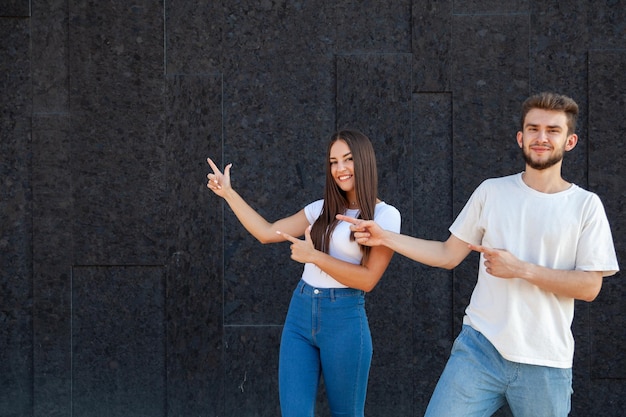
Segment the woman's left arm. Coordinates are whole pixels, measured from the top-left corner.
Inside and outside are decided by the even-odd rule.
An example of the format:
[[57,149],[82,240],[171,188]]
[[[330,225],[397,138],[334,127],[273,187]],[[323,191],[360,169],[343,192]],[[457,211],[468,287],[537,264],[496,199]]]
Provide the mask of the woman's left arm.
[[291,258],[297,262],[306,263],[312,263],[341,283],[349,287],[359,289],[368,292],[372,290],[378,283],[390,262],[394,252],[390,249],[384,246],[372,247],[367,263],[363,265],[349,263],[335,258],[324,252],[315,249],[310,236],[310,227],[305,230],[305,236],[304,241],[282,232],[276,232],[282,235],[285,239],[291,242]]

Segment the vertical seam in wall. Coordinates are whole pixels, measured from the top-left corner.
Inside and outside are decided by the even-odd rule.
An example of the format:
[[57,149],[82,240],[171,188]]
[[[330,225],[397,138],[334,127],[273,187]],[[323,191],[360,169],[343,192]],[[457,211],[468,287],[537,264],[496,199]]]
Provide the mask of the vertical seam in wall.
[[[169,101],[169,87],[167,75],[166,42],[167,37],[166,30],[166,0],[162,0],[162,18],[163,16],[162,29],[163,42],[162,46],[163,58],[162,98],[163,114],[166,115],[165,120],[166,122],[163,131],[163,149],[165,150],[164,165],[164,176],[168,179],[168,163],[167,159],[168,139],[167,129]],[[168,280],[169,276],[168,271],[168,263],[172,261],[167,259],[164,266],[165,270],[163,281],[163,297],[164,307],[163,312],[165,317],[163,318],[164,330],[164,400],[164,415],[168,415],[169,408],[168,407],[168,389],[169,385],[168,380],[168,325],[167,316],[168,304],[167,300]],[[166,180],[165,187],[165,197],[166,201],[164,210],[166,219],[167,219],[167,213],[169,209],[169,191],[168,186],[169,184]],[[166,237],[167,235],[169,240],[169,222],[165,220]]]
[[73,399],[73,274],[75,268],[71,267],[70,274],[70,406],[70,417],[74,416],[73,415],[73,408],[74,404]]
[[34,224],[35,220],[35,202],[33,186],[33,141],[34,135],[33,128],[34,106],[33,57],[33,32],[32,5],[29,0],[29,69],[30,91],[30,102],[31,106],[30,111],[30,165],[27,170],[28,174],[28,181],[30,192],[30,246],[29,251],[30,259],[31,305],[31,315],[30,322],[31,344],[30,350],[31,358],[31,367],[33,378],[33,382],[30,388],[31,402],[35,405],[35,347],[35,325],[34,321],[35,309],[35,293],[36,289],[35,284],[35,255],[34,250],[35,228]]
[[[70,29],[71,9],[71,2],[66,0],[67,20],[67,48],[66,52],[67,72],[67,108],[68,118],[66,128],[66,132],[69,137],[68,144],[68,171],[70,199],[70,218],[66,217],[65,219],[72,227],[70,219],[74,218],[75,203],[74,198],[74,191],[75,185],[71,174],[72,168],[72,147],[73,123],[72,119],[71,88],[72,83],[71,78],[71,33]],[[73,378],[74,375],[73,370],[73,313],[74,309],[73,304],[73,287],[75,252],[75,243],[73,230],[69,233],[71,241],[70,244],[71,250],[69,270],[69,310],[70,332],[69,339],[70,343],[69,350],[70,371],[69,404],[69,411],[70,417],[73,417],[74,404],[73,397],[73,387],[74,383]]]
[[166,19],[166,0],[163,0],[162,6],[163,14],[163,73],[165,77],[167,74],[167,42]]
[[[455,189],[454,185],[455,171],[455,160],[454,156],[455,144],[454,137],[455,139],[454,108],[454,92],[451,87],[449,96],[450,104],[450,145],[451,155],[450,168],[451,172],[450,181],[450,198],[451,196],[450,204],[450,221],[454,221],[455,217]],[[455,331],[455,290],[456,268],[453,268],[451,272],[451,299],[450,301],[451,317],[450,327],[451,343],[454,341],[456,332]]]
[[[222,324],[221,347],[220,351],[222,368],[222,378],[220,378],[221,388],[221,392],[225,393],[226,377],[226,355],[225,308],[225,277],[226,273],[225,256],[225,200],[221,199],[221,226],[222,234],[221,238],[222,242],[221,249],[222,254],[221,259],[222,266],[221,306]],[[220,73],[220,89],[221,93],[220,112],[220,129],[221,151],[221,157],[222,165],[225,166],[225,123],[225,116],[224,105],[225,99],[224,76],[223,67]],[[220,404],[222,412],[226,413],[226,395],[221,395],[221,399]]]

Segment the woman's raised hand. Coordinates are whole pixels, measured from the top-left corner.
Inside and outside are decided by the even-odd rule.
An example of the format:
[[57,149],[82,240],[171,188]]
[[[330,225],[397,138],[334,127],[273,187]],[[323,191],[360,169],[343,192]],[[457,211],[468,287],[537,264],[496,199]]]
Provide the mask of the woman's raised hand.
[[207,161],[213,172],[207,175],[208,182],[206,186],[219,196],[224,197],[225,193],[231,188],[230,179],[230,170],[232,166],[232,163],[227,165],[224,169],[223,174],[210,158],[207,158]]

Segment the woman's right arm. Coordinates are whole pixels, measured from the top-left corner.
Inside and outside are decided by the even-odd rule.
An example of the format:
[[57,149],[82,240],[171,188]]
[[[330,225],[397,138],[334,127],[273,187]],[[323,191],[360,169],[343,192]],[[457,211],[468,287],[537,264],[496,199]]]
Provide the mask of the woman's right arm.
[[207,161],[213,172],[207,175],[208,180],[207,187],[217,195],[224,199],[246,230],[259,241],[264,244],[285,241],[284,237],[276,233],[278,230],[283,231],[293,236],[302,236],[309,224],[303,209],[291,216],[279,220],[273,223],[269,222],[259,214],[231,187],[230,176],[230,171],[232,164],[227,165],[222,173],[211,159],[207,157]]

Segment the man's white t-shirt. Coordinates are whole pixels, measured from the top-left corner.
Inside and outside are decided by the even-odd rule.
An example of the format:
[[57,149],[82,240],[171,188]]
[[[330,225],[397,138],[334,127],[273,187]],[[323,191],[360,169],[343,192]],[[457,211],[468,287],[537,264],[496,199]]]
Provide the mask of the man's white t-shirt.
[[[350,239],[350,223],[341,220],[337,225],[332,234],[329,249],[329,255],[337,259],[354,264],[360,264],[362,257],[359,245],[356,241]],[[314,264],[310,263],[305,263],[302,279],[312,287],[323,288],[347,288],[347,286],[337,281]],[[375,207],[374,219],[383,229],[393,231],[399,233],[401,220],[399,211],[394,207],[383,202],[379,202]],[[310,224],[313,224],[319,216],[323,207],[323,200],[318,200],[304,207],[306,216]],[[358,217],[359,210],[347,209],[344,215],[352,217]]]
[[[450,228],[450,232],[463,241],[488,247],[507,250],[519,259],[548,268],[567,270],[603,271],[603,277],[615,274],[619,269],[608,221],[602,204],[598,196],[575,185],[562,192],[551,194],[541,193],[527,186],[519,174],[486,180],[476,189],[459,215]],[[487,274],[481,253],[477,283],[472,294],[463,322],[483,334],[505,359],[515,362],[561,368],[571,368],[573,359],[574,343],[571,328],[574,312],[574,299],[549,293],[522,279],[503,279]]]

